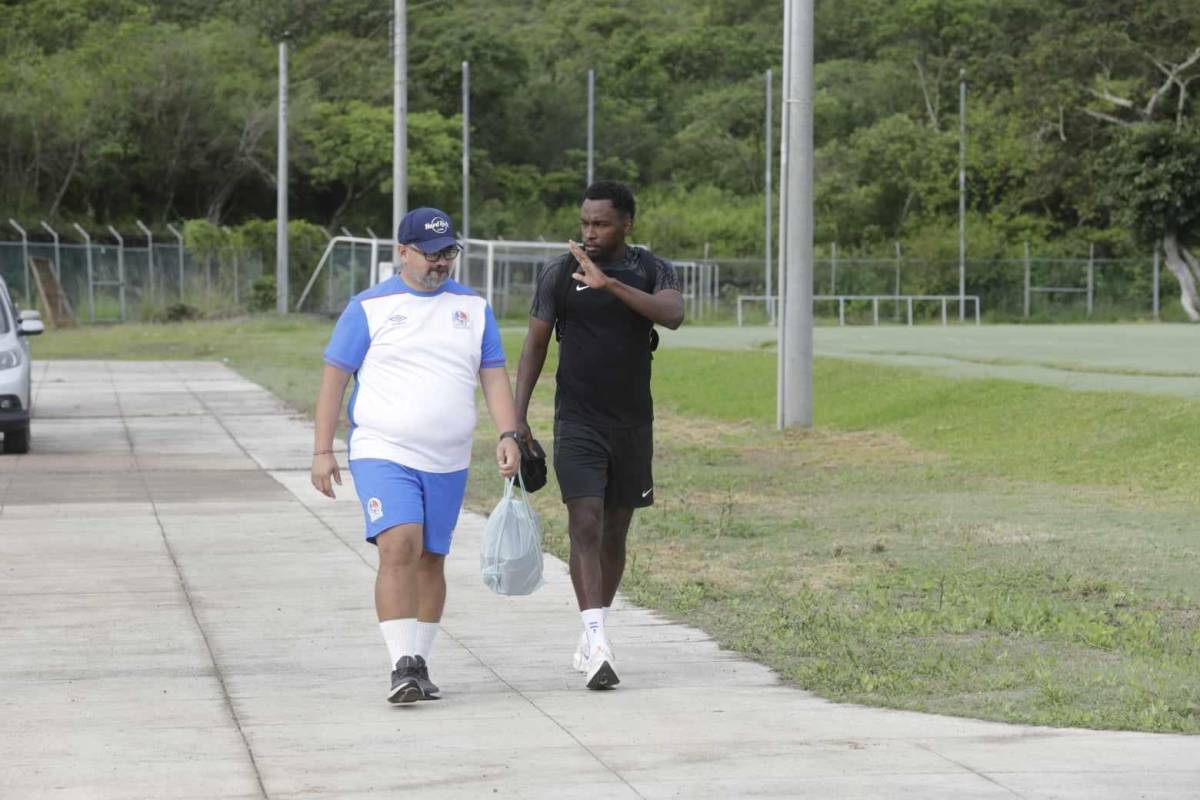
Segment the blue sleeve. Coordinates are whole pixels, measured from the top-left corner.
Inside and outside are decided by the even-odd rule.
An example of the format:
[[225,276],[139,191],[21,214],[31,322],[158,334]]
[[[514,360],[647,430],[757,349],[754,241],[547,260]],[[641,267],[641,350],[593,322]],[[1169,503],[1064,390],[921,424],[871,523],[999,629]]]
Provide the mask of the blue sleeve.
[[326,363],[349,373],[356,373],[364,359],[370,343],[370,334],[365,313],[359,300],[352,299],[339,318],[331,335],[330,340],[324,352],[324,359]]
[[482,339],[480,369],[505,366],[505,356],[502,346],[498,325],[490,306],[485,306],[485,328]]

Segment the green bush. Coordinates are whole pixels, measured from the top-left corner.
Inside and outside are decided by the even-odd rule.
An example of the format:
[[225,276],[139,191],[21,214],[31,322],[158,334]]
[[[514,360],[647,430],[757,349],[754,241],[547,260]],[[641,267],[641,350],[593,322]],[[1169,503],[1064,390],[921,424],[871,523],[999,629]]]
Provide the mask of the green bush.
[[274,276],[267,274],[255,279],[251,288],[250,307],[252,311],[265,311],[274,310],[276,303],[276,281]]

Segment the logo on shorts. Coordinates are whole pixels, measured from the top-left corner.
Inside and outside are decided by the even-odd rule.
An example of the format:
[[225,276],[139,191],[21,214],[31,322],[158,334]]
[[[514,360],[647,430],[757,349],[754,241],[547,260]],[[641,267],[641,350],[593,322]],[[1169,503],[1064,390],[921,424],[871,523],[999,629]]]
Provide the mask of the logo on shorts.
[[424,224],[424,229],[433,231],[436,234],[440,235],[446,233],[449,229],[449,222],[444,218],[440,217],[436,217],[432,220]]
[[381,501],[377,497],[373,497],[368,500],[368,516],[372,522],[377,521],[382,517],[383,513]]
[[575,291],[579,292],[590,288],[590,286],[586,284],[580,284],[575,286]]
[[454,328],[470,328],[470,317],[465,311],[459,310],[455,310],[452,315],[452,320]]
[[641,493],[642,498],[645,498],[653,492],[653,487],[650,488]]

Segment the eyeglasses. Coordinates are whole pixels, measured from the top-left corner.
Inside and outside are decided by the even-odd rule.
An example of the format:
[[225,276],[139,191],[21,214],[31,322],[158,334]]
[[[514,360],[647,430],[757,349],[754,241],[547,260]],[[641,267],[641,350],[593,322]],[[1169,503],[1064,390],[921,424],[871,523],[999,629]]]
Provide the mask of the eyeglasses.
[[427,261],[433,263],[440,261],[452,262],[461,254],[461,248],[457,246],[450,246],[434,253],[428,253],[418,250]]

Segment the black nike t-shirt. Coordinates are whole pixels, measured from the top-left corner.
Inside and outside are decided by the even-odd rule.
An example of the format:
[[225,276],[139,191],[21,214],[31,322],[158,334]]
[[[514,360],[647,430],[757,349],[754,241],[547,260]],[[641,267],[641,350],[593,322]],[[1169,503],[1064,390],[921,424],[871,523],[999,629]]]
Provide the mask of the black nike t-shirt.
[[[649,424],[653,418],[650,377],[649,331],[653,324],[609,292],[593,290],[571,278],[567,292],[559,296],[559,276],[564,269],[576,270],[575,260],[567,253],[550,262],[541,274],[531,309],[531,316],[552,324],[561,319],[561,336],[555,405],[556,420],[577,421],[599,428],[628,428]],[[612,265],[598,265],[606,275],[648,293],[681,287],[672,265],[641,248],[627,247],[622,262]],[[648,259],[655,259],[655,286],[649,286]]]

